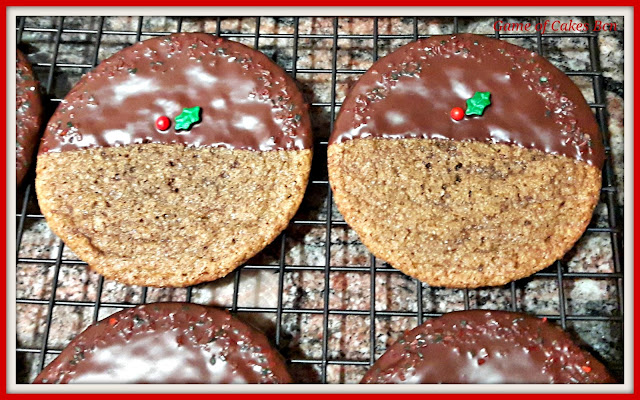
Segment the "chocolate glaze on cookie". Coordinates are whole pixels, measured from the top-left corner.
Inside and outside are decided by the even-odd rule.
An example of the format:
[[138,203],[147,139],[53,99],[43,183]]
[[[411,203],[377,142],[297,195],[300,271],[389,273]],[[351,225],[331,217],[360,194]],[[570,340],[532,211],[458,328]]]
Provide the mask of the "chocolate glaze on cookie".
[[[284,149],[297,150],[311,148],[312,142],[307,107],[293,80],[279,67],[263,54],[240,44],[202,33],[181,33],[150,39],[130,46],[104,61],[93,71],[84,76],[63,101],[51,119],[42,142],[40,153],[64,151],[90,147],[101,147],[145,143],[175,143],[190,146],[208,146],[263,151]],[[174,118],[185,108],[197,107],[201,107],[201,121],[187,130],[176,130]],[[169,130],[161,131],[156,128],[156,120],[163,115],[172,121]]]
[[[531,51],[502,41],[472,34],[458,34],[451,36],[435,36],[410,43],[376,62],[359,80],[349,93],[342,106],[330,139],[330,144],[356,138],[425,138],[512,144],[578,159],[600,168],[604,159],[604,150],[598,126],[593,114],[580,91],[567,76],[542,57]],[[453,107],[466,108],[466,101],[476,92],[491,92],[491,103],[481,116],[467,116],[458,122],[449,115]]]
[[30,166],[34,150],[38,140],[42,118],[42,106],[40,97],[39,86],[30,64],[24,55],[20,50],[16,50],[16,172],[17,184],[19,185],[28,171]]
[[140,306],[117,313],[91,326],[73,340],[54,361],[43,370],[33,383],[290,383],[291,379],[281,357],[273,350],[264,336],[233,317],[227,311],[186,303],[157,303]]
[[499,311],[472,310],[448,313],[441,317],[429,320],[422,325],[408,332],[389,348],[367,373],[361,383],[611,383],[615,382],[600,362],[573,343],[568,334],[549,322],[525,314]]

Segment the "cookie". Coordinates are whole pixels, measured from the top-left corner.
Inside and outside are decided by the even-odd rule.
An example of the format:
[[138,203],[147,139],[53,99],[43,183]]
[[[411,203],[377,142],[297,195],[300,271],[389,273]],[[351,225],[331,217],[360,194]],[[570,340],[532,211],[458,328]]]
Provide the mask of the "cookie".
[[294,81],[265,55],[240,44],[202,33],[183,33],[146,40],[118,52],[82,78],[57,109],[46,129],[38,156],[36,187],[40,207],[50,227],[89,266],[108,278],[131,284],[150,286],[186,286],[223,277],[267,246],[287,226],[300,204],[307,184],[312,155],[312,139],[307,107]]
[[16,174],[17,186],[21,183],[30,168],[36,145],[37,145],[42,121],[42,105],[39,88],[39,84],[34,75],[31,65],[20,50],[16,50]]
[[448,313],[439,318],[432,319],[408,332],[389,347],[364,376],[362,383],[616,383],[603,365],[587,352],[575,344],[567,333],[551,323],[525,314],[500,311],[473,310]]
[[255,383],[290,383],[291,379],[281,356],[274,350],[262,334],[233,317],[226,311],[188,303],[157,303],[139,306],[119,312],[91,326],[80,334],[39,374],[33,383]]
[[376,62],[351,89],[340,110],[328,146],[329,177],[337,208],[373,254],[405,273],[433,286],[465,288],[504,284],[530,275],[548,266],[565,254],[586,229],[599,198],[604,151],[600,132],[593,114],[579,90],[567,76],[532,51],[498,40],[470,34],[436,36],[410,43]]

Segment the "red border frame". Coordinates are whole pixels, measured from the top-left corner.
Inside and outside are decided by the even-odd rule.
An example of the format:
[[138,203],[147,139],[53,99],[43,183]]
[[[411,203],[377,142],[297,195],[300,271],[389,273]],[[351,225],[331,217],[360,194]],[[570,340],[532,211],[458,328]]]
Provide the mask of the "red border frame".
[[[404,0],[391,5],[380,0],[352,0],[348,1],[332,0],[323,0],[320,5],[315,6],[307,3],[301,4],[299,0],[282,0],[272,1],[268,4],[259,0],[247,0],[235,2],[218,2],[214,4],[206,0],[191,0],[182,5],[177,6],[166,0],[153,1],[149,0],[114,0],[109,2],[102,1],[91,5],[105,7],[119,6],[123,7],[130,6],[141,6],[190,7],[199,6],[203,7],[222,6],[238,7],[243,6],[250,7],[263,6],[314,7],[318,8],[327,7],[391,7],[395,8],[399,7],[468,6],[497,6],[514,7],[527,6],[534,7],[549,6],[553,7],[590,6],[612,7],[619,6],[633,7],[635,2],[627,0],[613,0],[604,5],[592,0],[581,1],[575,0],[565,0],[561,2],[550,0],[539,0],[535,2],[521,3],[514,4],[505,0],[491,0],[484,1],[480,4],[472,0],[464,0],[453,3],[445,0],[433,0],[427,3],[414,0]],[[85,0],[59,0],[54,3],[44,0],[30,0],[26,1],[14,0],[6,1],[1,2],[4,7],[51,6],[70,7],[77,6],[88,7]],[[402,15],[401,11],[394,15]]]
[[[0,45],[3,54],[7,55],[7,7],[52,6],[52,2],[45,0],[0,1],[5,11],[0,27],[3,39]],[[45,396],[60,399],[71,397],[85,396],[82,394],[7,394],[7,367],[5,361],[0,368],[2,386],[0,398],[28,398]],[[172,6],[168,0],[112,0],[98,4],[93,3],[94,6]],[[477,6],[477,2],[470,0],[458,1],[456,5],[443,0],[432,1],[427,4],[415,0],[411,1],[404,0],[393,5],[394,7],[409,6]],[[601,6],[596,1],[565,0],[560,4],[553,0],[539,0],[534,3],[525,4],[520,3],[516,6]],[[2,173],[0,178],[5,194],[2,199],[3,208],[7,211],[7,196],[15,194],[15,190],[9,190],[7,179],[7,150],[1,153]],[[369,1],[359,0],[346,2],[338,0],[323,0],[322,6],[385,6],[380,0]],[[639,379],[640,371],[635,366],[635,354],[639,344],[638,335],[633,328],[633,337],[634,353],[624,355],[633,359],[633,383]],[[7,315],[8,305],[5,291],[2,301],[3,328],[1,335],[2,343],[7,343]],[[637,23],[639,13],[634,1],[608,1],[607,7],[624,6],[633,7],[633,19]],[[536,396],[575,397],[586,398],[600,395],[586,394],[517,394],[519,398]],[[244,0],[223,4],[217,3],[216,6],[265,6],[264,2],[257,0]],[[75,6],[87,6],[86,0],[58,0],[55,5],[64,7]],[[640,49],[640,39],[634,39],[633,55],[634,75],[640,71],[640,67],[637,62],[637,55]],[[121,396],[141,398],[174,397],[178,394],[125,394]],[[514,4],[505,0],[485,0],[482,6],[514,6]],[[300,6],[299,0],[280,0],[271,2],[270,6]],[[181,6],[212,6],[212,3],[205,0],[192,0]],[[8,261],[7,243],[9,237],[8,228],[2,233],[5,244],[2,249],[3,258]],[[635,328],[640,302],[637,296],[634,296],[633,324]],[[634,165],[633,192],[634,198],[640,191],[636,185],[636,176],[639,168]],[[485,398],[512,396],[508,394],[474,394],[474,400],[478,396]],[[1,274],[0,285],[6,288],[8,283],[6,274]],[[617,397],[637,397],[634,388],[631,394],[606,395]],[[0,346],[3,360],[7,360],[7,346]],[[640,274],[635,273],[633,285],[640,287]],[[273,398],[284,396],[283,394],[260,394],[261,398],[269,397]],[[7,227],[7,213],[1,213],[1,223]],[[640,103],[636,102],[633,110],[635,115],[640,114]],[[634,227],[638,219],[635,214],[636,208],[635,203],[632,210]],[[439,396],[458,397],[469,396],[469,394],[451,394]],[[638,94],[638,84],[634,81],[633,98]],[[633,147],[634,153],[639,151],[640,143],[635,141]],[[96,397],[105,398],[114,394],[91,394]],[[6,58],[2,66],[5,77],[7,75]],[[2,107],[7,110],[6,95],[2,100]],[[304,396],[323,396],[329,393],[307,394]],[[3,82],[3,90],[7,93],[7,78]],[[362,396],[349,393],[342,396]],[[7,263],[7,268],[12,267],[14,263]],[[7,119],[6,112],[4,120],[6,127]],[[633,244],[640,242],[634,238]],[[189,396],[203,396],[196,394],[190,394]],[[389,396],[388,393],[376,396]],[[226,396],[223,394],[215,394],[215,396]],[[369,398],[373,394],[364,394]]]

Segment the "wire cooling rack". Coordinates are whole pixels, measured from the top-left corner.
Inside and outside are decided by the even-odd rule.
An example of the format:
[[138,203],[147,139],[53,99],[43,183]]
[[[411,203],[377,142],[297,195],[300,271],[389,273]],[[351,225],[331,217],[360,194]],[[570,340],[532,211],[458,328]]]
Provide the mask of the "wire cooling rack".
[[[293,28],[291,33],[261,33],[261,18],[255,17],[255,32],[227,32],[220,27],[226,17],[209,17],[215,28],[211,34],[253,42],[253,47],[261,49],[260,38],[287,39],[291,44],[293,63],[283,66],[294,78],[301,74],[324,75],[331,85],[329,101],[310,102],[312,108],[329,109],[329,125],[315,141],[316,153],[310,188],[319,187],[326,196],[322,200],[327,210],[325,218],[319,220],[294,218],[289,228],[272,244],[279,256],[276,264],[250,264],[236,270],[233,276],[233,295],[229,310],[234,313],[258,313],[275,314],[275,329],[271,341],[287,355],[283,342],[283,317],[289,314],[322,315],[321,356],[313,358],[289,357],[289,363],[312,365],[318,371],[317,382],[326,383],[329,366],[360,366],[364,368],[372,364],[383,350],[376,348],[376,320],[380,318],[399,317],[415,318],[418,325],[428,318],[438,316],[442,313],[425,308],[423,298],[428,286],[417,281],[412,282],[416,289],[415,311],[380,310],[376,306],[376,279],[383,275],[401,273],[369,254],[369,265],[337,265],[330,258],[332,228],[346,226],[345,222],[333,212],[333,201],[326,173],[325,157],[328,133],[332,130],[337,108],[341,105],[336,96],[339,75],[361,75],[365,69],[338,69],[338,44],[341,39],[367,40],[372,42],[372,61],[376,60],[383,45],[395,39],[414,40],[429,35],[420,31],[419,18],[409,18],[412,33],[379,33],[378,18],[372,18],[373,32],[364,34],[346,34],[339,31],[338,18],[328,19],[332,24],[331,33],[305,33],[300,31],[300,17],[289,18]],[[571,33],[520,33],[502,34],[495,31],[495,38],[525,38],[533,42],[533,49],[544,56],[543,38],[579,38],[587,42],[590,69],[582,71],[567,71],[567,75],[585,77],[593,82],[593,100],[590,105],[594,111],[604,136],[607,159],[604,166],[601,201],[606,206],[605,226],[590,225],[586,232],[602,235],[611,242],[613,271],[604,272],[570,272],[562,260],[530,277],[557,281],[557,311],[540,314],[566,328],[574,321],[615,322],[622,333],[623,307],[622,231],[621,208],[616,205],[616,193],[607,128],[603,72],[601,68],[597,32]],[[168,32],[144,31],[144,17],[137,18],[137,30],[105,30],[105,17],[96,17],[97,23],[88,28],[74,26],[65,28],[65,17],[52,17],[50,27],[39,26],[27,17],[17,17],[17,44],[29,46],[25,38],[27,32],[41,32],[49,36],[49,60],[33,63],[46,93],[49,113],[62,99],[53,95],[56,76],[66,69],[80,68],[84,73],[98,64],[101,45],[109,38],[140,38],[182,31],[184,17],[175,17],[175,30]],[[17,224],[17,264],[44,264],[54,269],[47,298],[16,298],[16,305],[39,305],[46,308],[46,319],[39,345],[17,347],[18,358],[28,353],[35,361],[39,372],[53,355],[59,354],[62,349],[48,344],[53,331],[54,307],[73,306],[92,310],[94,322],[98,319],[102,308],[125,308],[135,306],[138,302],[102,302],[104,279],[98,278],[95,301],[61,300],[56,298],[56,291],[65,278],[60,273],[62,265],[87,265],[82,262],[64,257],[64,244],[59,242],[57,254],[47,258],[20,257],[23,234],[27,224],[43,219],[35,199],[32,170],[29,181],[18,191],[16,220]],[[360,316],[369,320],[369,359],[352,359],[329,356],[329,320],[331,316]],[[615,290],[615,310],[610,313],[573,314],[567,307],[566,281],[588,279],[611,282]],[[288,232],[297,226],[321,226],[327,228],[324,240],[324,265],[291,265],[286,263],[285,250]],[[330,307],[331,274],[349,272],[370,274],[369,309],[336,309]],[[285,274],[296,271],[316,271],[323,276],[323,308],[285,307],[283,297]],[[239,307],[239,289],[242,273],[249,270],[264,270],[278,273],[278,301],[275,307]],[[298,68],[299,43],[303,40],[329,40],[331,44],[331,68]],[[92,61],[88,63],[70,63],[59,59],[59,50],[68,36],[76,34],[86,35],[93,45]],[[504,288],[511,298],[503,308],[515,311],[521,309],[516,298],[520,282],[514,282]],[[622,380],[622,359],[607,362],[608,367]],[[461,17],[451,17],[453,33],[465,31]],[[462,290],[464,309],[472,308],[470,290]],[[146,303],[149,289],[143,287],[139,303]],[[192,301],[194,287],[186,290],[186,301]],[[584,17],[590,26],[594,26],[594,17]],[[540,18],[532,17],[533,22],[541,22]],[[618,345],[623,342],[620,335]],[[130,41],[120,45],[125,47]]]

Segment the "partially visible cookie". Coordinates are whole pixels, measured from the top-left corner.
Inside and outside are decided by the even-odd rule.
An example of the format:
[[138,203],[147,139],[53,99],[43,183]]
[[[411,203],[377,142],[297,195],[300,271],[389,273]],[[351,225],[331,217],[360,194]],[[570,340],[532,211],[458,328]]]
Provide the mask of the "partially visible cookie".
[[267,246],[286,227],[300,205],[307,183],[312,157],[312,139],[307,107],[294,81],[264,54],[237,43],[201,33],[184,33],[145,40],[118,52],[82,78],[62,102],[47,126],[38,157],[36,188],[40,207],[52,230],[83,260],[105,277],[126,283],[148,286],[186,286],[223,277]]
[[371,252],[394,267],[433,286],[469,288],[504,284],[530,275],[552,264],[567,252],[586,229],[599,198],[604,150],[598,125],[590,108],[574,83],[546,60],[533,52],[506,42],[472,34],[459,34],[422,39],[404,46],[378,61],[360,78],[343,103],[328,145],[329,177],[338,209]]
[[37,146],[42,119],[42,106],[39,88],[39,84],[34,75],[31,65],[21,51],[17,49],[16,52],[16,175],[17,185],[19,185],[30,168],[34,151]]
[[362,383],[616,383],[605,367],[591,355],[575,344],[567,333],[551,323],[525,314],[500,311],[472,310],[445,314],[441,317],[432,319],[408,332],[394,343],[371,368],[363,378]]
[[238,320],[225,311],[189,303],[155,303],[136,307],[119,312],[91,326],[80,334],[39,374],[33,383],[210,383],[290,383],[291,379],[282,358],[270,345],[264,335]]

